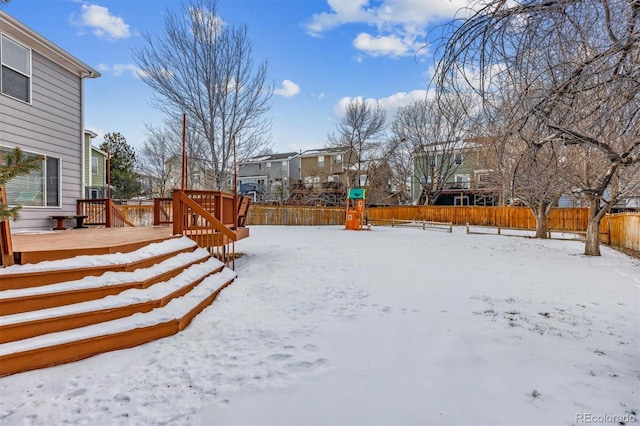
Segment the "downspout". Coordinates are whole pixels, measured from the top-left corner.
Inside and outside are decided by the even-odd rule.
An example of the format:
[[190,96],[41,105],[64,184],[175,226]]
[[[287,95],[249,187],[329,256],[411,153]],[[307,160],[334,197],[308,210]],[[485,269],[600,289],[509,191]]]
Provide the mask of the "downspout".
[[[84,132],[85,128],[85,124],[84,83],[84,79],[85,75],[81,72],[80,77],[80,128],[81,150],[81,169],[82,173],[80,193],[80,199],[85,198],[84,193],[86,186],[86,157],[85,136]],[[60,186],[62,189],[62,182],[60,182]]]

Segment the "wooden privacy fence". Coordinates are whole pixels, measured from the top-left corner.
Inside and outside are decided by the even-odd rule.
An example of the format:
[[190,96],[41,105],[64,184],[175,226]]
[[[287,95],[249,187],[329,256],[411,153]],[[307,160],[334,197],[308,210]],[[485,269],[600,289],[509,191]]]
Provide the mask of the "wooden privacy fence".
[[[452,223],[454,225],[465,225],[469,223],[474,225],[493,226],[528,229],[535,229],[535,219],[529,208],[521,207],[415,206],[395,206],[393,207],[374,207],[365,209],[365,221],[375,223],[390,223],[394,220]],[[278,206],[252,205],[247,221],[247,225],[343,225],[345,221],[345,208],[323,207]],[[586,231],[588,220],[588,210],[583,208],[556,208],[549,214],[548,227],[552,229],[571,231]]]
[[[523,207],[487,207],[465,206],[399,206],[395,207],[384,207],[370,208],[366,210],[367,220],[376,221],[388,221],[392,219],[441,222],[451,222],[455,225],[467,225],[492,226],[508,228],[535,229],[535,218],[530,209]],[[583,208],[554,208],[548,218],[548,227],[555,230],[576,231],[586,231],[588,220],[588,210]]]
[[317,225],[345,225],[345,208],[341,207],[315,207],[293,206],[273,206],[257,205],[253,204],[247,217],[247,225],[306,225],[310,226]]
[[[529,208],[519,207],[431,206],[396,206],[367,208],[365,212],[367,222],[375,223],[389,223],[393,220],[406,221],[417,221],[450,223],[461,226],[466,224],[507,228],[535,229],[535,219]],[[246,221],[247,226],[254,225],[291,225],[295,226],[345,225],[345,208],[335,207],[271,206],[262,205],[251,205]],[[622,213],[605,216],[601,223],[602,236],[608,234],[612,246],[640,251],[640,213]],[[584,208],[554,208],[548,217],[548,229],[556,231],[585,232],[588,221],[588,210]],[[142,206],[119,206],[126,219],[138,226],[153,226],[153,206]],[[159,224],[172,222],[172,214],[171,199],[158,199],[156,205]]]
[[631,249],[640,253],[640,213],[618,213],[620,214],[608,215],[603,220],[603,226],[605,226],[609,233],[610,243],[611,246]]

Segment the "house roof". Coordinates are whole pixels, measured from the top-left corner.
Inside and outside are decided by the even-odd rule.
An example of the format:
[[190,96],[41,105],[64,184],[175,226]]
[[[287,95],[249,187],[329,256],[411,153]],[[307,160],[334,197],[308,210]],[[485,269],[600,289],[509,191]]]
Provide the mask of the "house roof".
[[91,146],[91,150],[101,154],[105,156],[105,157],[109,155],[104,151],[92,145]]
[[320,155],[339,154],[347,152],[351,148],[348,146],[342,146],[340,147],[331,147],[316,149],[312,149],[304,151],[300,155],[302,158],[318,156]]
[[461,139],[448,141],[430,142],[415,148],[412,153],[413,155],[436,154],[445,151],[461,151],[470,150],[478,147],[483,141],[488,140],[488,138],[471,138],[469,139]]
[[38,33],[6,13],[0,10],[0,22],[4,33],[35,51],[51,60],[66,69],[83,78],[95,78],[100,77],[100,73],[73,56]]
[[295,152],[289,152],[287,153],[279,153],[263,155],[249,158],[242,162],[242,164],[246,164],[264,162],[281,160],[293,158],[299,154]]

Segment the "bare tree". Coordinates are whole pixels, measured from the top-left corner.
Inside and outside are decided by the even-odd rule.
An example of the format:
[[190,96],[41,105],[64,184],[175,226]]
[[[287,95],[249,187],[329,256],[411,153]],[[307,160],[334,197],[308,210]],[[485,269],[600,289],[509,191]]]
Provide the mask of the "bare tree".
[[151,189],[153,194],[162,197],[168,197],[172,189],[179,185],[180,181],[180,161],[174,161],[180,154],[175,135],[162,128],[156,128],[147,124],[147,137],[139,153],[139,165],[141,174],[152,180],[153,184]]
[[223,22],[216,13],[216,0],[193,0],[184,4],[179,12],[168,11],[165,20],[164,34],[158,38],[145,33],[146,46],[134,52],[137,63],[143,73],[143,79],[155,92],[155,106],[172,116],[185,112],[208,145],[208,152],[216,189],[223,189],[232,171],[234,150],[239,160],[248,157],[269,144],[270,121],[265,117],[274,87],[267,83],[267,61],[254,68],[252,57],[252,46],[249,40],[246,26],[235,27]]
[[434,100],[422,99],[400,108],[397,112],[391,127],[396,139],[403,145],[403,150],[413,156],[413,181],[420,184],[421,190],[418,203],[427,205],[436,203],[446,184],[454,175],[459,165],[461,152],[466,149],[463,140],[467,137],[470,123],[468,111],[472,106],[472,97],[455,97],[451,96],[447,100],[444,96],[440,102]]
[[399,140],[395,137],[388,140],[385,145],[384,150],[387,154],[388,162],[391,169],[391,187],[398,195],[398,199],[401,201],[411,200],[410,187],[411,180],[414,175],[412,152],[409,144],[404,140]]
[[[545,128],[538,137],[529,140],[529,145],[543,145],[560,141],[565,145],[564,158],[572,163],[564,166],[571,172],[564,175],[574,194],[583,196],[589,205],[590,214],[585,249],[586,255],[599,255],[599,227],[601,219],[617,201],[639,190],[640,166],[640,2],[633,0],[530,0],[514,3],[497,0],[477,4],[470,18],[452,23],[450,36],[443,47],[436,74],[439,89],[443,92],[453,90],[472,90],[481,96],[485,108],[496,110],[502,108],[502,92],[507,86],[514,96],[508,128],[517,132],[533,120]],[[524,105],[519,109],[513,109],[514,105]]]
[[355,179],[352,183],[355,187],[366,186],[366,178],[364,183],[360,180],[364,167],[364,162],[370,160],[375,151],[380,145],[386,129],[386,113],[379,102],[369,102],[358,98],[350,101],[346,106],[344,115],[334,132],[328,135],[330,146],[342,146],[351,148],[354,156],[349,156],[349,170],[354,173]]
[[545,135],[549,135],[550,131],[546,126],[534,117],[530,117],[523,123],[513,120],[519,109],[526,109],[528,99],[520,99],[517,104],[512,105],[509,96],[509,86],[502,89],[502,105],[488,117],[484,117],[485,133],[492,136],[485,145],[481,161],[486,169],[491,171],[492,184],[502,189],[503,204],[522,204],[531,209],[536,221],[536,238],[548,238],[547,218],[552,208],[556,206],[561,195],[569,191],[566,184],[567,160],[562,142],[554,139],[543,144],[537,143]]

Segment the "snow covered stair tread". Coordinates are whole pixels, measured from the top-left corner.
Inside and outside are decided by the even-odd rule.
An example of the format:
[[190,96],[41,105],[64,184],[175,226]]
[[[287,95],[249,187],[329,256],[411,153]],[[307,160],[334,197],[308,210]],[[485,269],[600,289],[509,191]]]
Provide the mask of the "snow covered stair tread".
[[[135,288],[124,291],[116,295],[110,295],[100,299],[51,308],[0,316],[0,343],[33,337],[45,333],[59,331],[131,315],[136,312],[145,312],[165,305],[173,298],[186,293],[203,279],[212,274],[221,271],[224,266],[222,262],[214,258],[209,258],[203,263],[193,263],[197,261],[204,261],[208,256],[208,252],[202,248],[200,254],[196,252],[181,254],[183,267],[188,267],[172,278],[166,281],[158,283],[148,288]],[[175,258],[163,262],[171,265],[159,265],[155,267],[161,271],[164,269],[173,270],[177,267]],[[116,282],[123,280],[127,281],[126,277],[133,273],[116,273],[123,276],[112,280]],[[93,281],[91,285],[100,285],[100,280],[96,277],[88,277],[86,281]],[[149,270],[141,270],[139,275],[146,276],[151,275]],[[65,284],[59,284],[63,289]]]
[[[73,303],[96,299],[112,294],[116,294],[129,288],[143,288],[148,287],[152,284],[174,276],[187,266],[203,261],[209,257],[208,250],[198,248],[197,250],[178,254],[153,266],[129,272],[106,272],[99,276],[88,276],[81,279],[54,284],[10,290],[0,291],[0,310],[6,315],[49,308],[70,303],[61,303],[58,299],[71,298]],[[2,320],[0,316],[0,325]]]
[[[214,300],[219,291],[231,283],[238,274],[225,267],[222,271],[206,278],[185,295],[174,299],[164,306],[145,313],[138,313],[131,316],[75,329],[57,332],[22,340],[0,344],[0,376],[19,371],[47,366],[84,358],[103,352],[129,347],[174,334],[186,327],[194,317]],[[45,349],[53,349],[45,355],[38,354]]]
[[19,289],[7,290],[0,292],[0,300],[4,299],[42,294],[53,293],[110,285],[132,282],[143,282],[148,280],[153,277],[157,276],[178,268],[189,262],[199,261],[209,256],[208,250],[200,248],[191,252],[181,253],[157,264],[146,268],[141,268],[134,271],[122,272],[109,271],[100,276],[88,276],[82,279],[63,282],[44,286],[30,287]]
[[15,265],[0,269],[0,290],[16,289],[37,286],[75,279],[79,279],[88,275],[97,276],[109,271],[129,271],[153,265],[182,252],[194,251],[197,247],[197,243],[187,237],[174,237],[161,242],[151,243],[146,246],[130,252],[96,255],[83,255],[68,259],[41,262],[33,264]]
[[0,275],[19,273],[52,271],[62,269],[68,269],[71,264],[77,268],[99,266],[116,265],[126,263],[133,263],[145,259],[158,256],[182,249],[196,247],[195,242],[187,237],[180,237],[149,244],[146,246],[131,252],[125,253],[118,253],[98,255],[88,255],[78,256],[74,258],[50,261],[45,261],[33,264],[17,265],[9,266],[0,270]]

